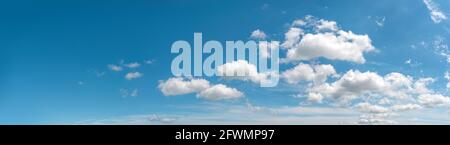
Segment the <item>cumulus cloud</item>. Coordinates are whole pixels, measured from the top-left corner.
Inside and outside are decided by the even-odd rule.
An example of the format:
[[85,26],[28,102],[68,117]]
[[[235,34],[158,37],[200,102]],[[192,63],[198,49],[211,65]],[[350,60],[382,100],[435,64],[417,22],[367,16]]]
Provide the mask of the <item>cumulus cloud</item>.
[[430,16],[434,23],[438,23],[442,22],[442,21],[447,19],[447,16],[439,9],[438,5],[431,0],[423,0],[423,1],[425,4],[427,8],[430,12]]
[[432,92],[427,86],[432,80],[431,78],[420,78],[416,80],[409,76],[404,75],[396,72],[390,73],[384,76],[381,76],[374,72],[366,71],[368,72],[361,72],[357,70],[349,70],[340,78],[336,81],[331,83],[324,83],[320,85],[315,85],[309,89],[310,92],[319,94],[325,97],[326,96],[333,99],[341,101],[346,102],[353,100],[359,97],[375,95],[376,96],[383,96],[390,97],[396,99],[407,99],[414,95]]
[[256,30],[255,30],[252,32],[250,37],[253,39],[265,39],[267,36],[264,31],[262,31],[258,29]]
[[121,71],[124,69],[122,67],[117,65],[109,64],[108,67],[110,70],[115,71]]
[[268,81],[269,77],[278,75],[277,73],[273,72],[265,72],[259,73],[256,66],[253,64],[247,62],[249,61],[243,60],[236,60],[238,61],[234,61],[226,63],[217,67],[217,72],[218,76],[222,76],[231,79],[245,80],[245,81],[249,80],[255,83],[258,83],[264,81]]
[[312,81],[317,84],[324,83],[327,79],[328,76],[332,75],[336,75],[336,71],[332,65],[312,65],[300,63],[298,65],[291,69],[284,71],[281,76],[285,79],[287,83],[292,84],[296,84],[302,81]]
[[[288,49],[286,61],[310,60],[321,57],[333,60],[339,60],[360,63],[365,63],[364,53],[375,51],[375,48],[372,44],[371,40],[368,35],[363,35],[355,34],[350,31],[345,31],[338,28],[336,22],[321,19],[317,20],[308,16],[305,20],[300,20],[294,21],[293,27],[290,28],[285,34],[285,41],[282,46]],[[314,32],[305,33],[306,26],[313,27]],[[299,25],[304,26],[300,28],[296,26]]]
[[179,77],[171,78],[165,81],[160,81],[158,87],[165,96],[172,96],[188,94],[193,93],[197,93],[197,97],[203,99],[216,101],[219,100],[227,100],[236,99],[240,98],[244,96],[244,94],[236,89],[228,87],[222,84],[212,85],[207,80],[203,79],[197,79],[193,78],[187,79]]
[[200,98],[206,99],[209,100],[222,100],[237,99],[242,97],[243,95],[243,93],[234,88],[230,88],[224,85],[220,84],[216,85],[215,85],[200,92],[197,96]]
[[450,105],[450,98],[446,96],[444,96],[440,94],[423,94],[418,97],[418,102],[426,107],[433,108],[431,107],[448,106]]
[[[288,30],[289,31],[285,33],[285,40],[283,44],[281,45],[285,48],[292,48],[297,44],[300,39],[303,34],[304,36],[304,33],[302,29],[294,27],[292,27]],[[301,22],[303,22],[302,20]]]
[[130,72],[126,74],[125,77],[127,80],[130,80],[139,78],[143,76],[143,74],[139,72]]
[[183,78],[179,77],[174,77],[176,78],[170,78],[166,81],[160,81],[159,86],[158,86],[161,91],[165,96],[169,96],[182,95],[192,93],[196,93],[206,89],[210,87],[210,85],[209,81],[202,79],[189,79],[187,80]]

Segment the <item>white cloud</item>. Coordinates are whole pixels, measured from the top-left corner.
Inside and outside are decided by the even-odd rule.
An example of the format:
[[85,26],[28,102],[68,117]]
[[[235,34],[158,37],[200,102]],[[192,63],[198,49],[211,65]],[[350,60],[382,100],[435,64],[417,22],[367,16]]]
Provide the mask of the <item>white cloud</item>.
[[317,31],[321,32],[324,31],[334,31],[332,32],[338,31],[337,23],[335,21],[331,21],[320,19],[322,20],[319,20],[317,25],[316,26]]
[[324,98],[321,94],[317,93],[313,93],[311,91],[308,95],[307,100],[308,102],[321,103]]
[[143,74],[139,72],[130,72],[126,74],[125,77],[127,80],[130,80],[139,78],[143,76]]
[[270,58],[270,53],[269,53],[270,51],[269,50],[275,49],[279,49],[279,43],[278,41],[274,41],[268,42],[263,41],[259,42],[259,53],[260,57],[265,58]]
[[[281,45],[285,48],[293,48],[300,39],[303,34],[304,36],[304,34],[303,30],[299,28],[292,27],[288,30],[289,31],[285,33],[285,40],[283,44]],[[305,21],[300,21],[303,22]]]
[[326,33],[311,34],[307,34],[293,47],[288,49],[287,60],[310,60],[316,58],[322,57],[333,60],[341,60],[350,61],[358,63],[365,63],[365,59],[362,53],[374,51],[376,49],[372,46],[370,38],[366,35],[358,35],[351,32],[340,31],[336,33],[337,34],[328,32]]
[[236,60],[238,61],[234,61],[226,63],[217,67],[217,75],[222,76],[230,79],[249,80],[255,83],[258,83],[264,81],[268,81],[269,76],[273,76],[278,75],[278,74],[274,72],[266,72],[260,73],[257,71],[257,67],[253,64],[248,63],[246,60]]
[[125,64],[126,67],[132,68],[136,68],[140,66],[141,65],[137,62],[132,62],[134,63]]
[[[322,57],[332,60],[338,60],[349,61],[359,63],[365,63],[364,53],[371,52],[375,50],[374,46],[372,46],[371,40],[368,35],[359,35],[349,31],[344,31],[339,29],[336,22],[321,19],[317,20],[308,16],[305,20],[298,20],[294,21],[293,26],[285,34],[285,42],[281,45],[288,49],[286,61],[290,61],[309,60]],[[303,28],[307,28],[312,25],[316,31],[314,32],[305,34]],[[294,26],[299,25],[303,26],[302,29]]]
[[369,103],[363,102],[365,103],[360,103],[355,106],[355,108],[362,112],[367,113],[389,113],[390,111],[389,109],[378,105],[374,105]]
[[302,81],[312,81],[317,84],[318,84],[322,83],[326,81],[328,76],[332,75],[336,75],[336,72],[333,66],[329,65],[316,65],[310,66],[312,65],[300,63],[295,67],[291,69],[287,70],[282,73],[282,77],[290,84],[296,84]]
[[430,107],[431,108],[433,107],[446,106],[450,105],[450,98],[442,95],[440,94],[423,94],[418,97],[418,102],[426,107]]
[[160,81],[159,85],[158,87],[165,96],[171,96],[188,94],[193,93],[197,93],[197,97],[203,99],[215,101],[220,100],[229,100],[236,99],[240,98],[244,96],[244,94],[236,89],[228,87],[222,84],[219,84],[211,86],[208,80],[202,79],[193,79],[195,78],[186,79],[179,77],[170,78],[166,81]]
[[310,91],[318,93],[324,96],[329,96],[335,99],[345,101],[352,100],[370,91],[377,92],[382,91],[385,85],[383,78],[375,73],[371,72],[367,72],[363,73],[356,71],[351,70],[346,73],[338,80],[331,84],[325,83],[325,84],[313,87]]
[[197,96],[200,98],[206,99],[209,100],[224,100],[237,99],[243,97],[243,93],[234,88],[230,88],[222,84],[217,84],[219,85],[215,85],[200,92]]
[[438,23],[442,22],[442,21],[447,19],[447,16],[439,9],[438,5],[431,0],[423,0],[423,1],[425,4],[427,8],[430,12],[430,16],[434,23]]
[[434,82],[436,80],[432,78],[419,78],[414,84],[414,92],[417,94],[421,94],[432,93],[434,92],[427,87],[429,84]]
[[[444,78],[448,81],[450,81],[450,75],[448,71],[446,71],[444,75]],[[448,89],[450,89],[450,82],[447,82],[446,87]]]
[[182,95],[192,93],[196,93],[206,89],[210,87],[210,85],[209,81],[202,79],[193,79],[185,80],[184,78],[178,77],[174,77],[176,78],[170,78],[166,81],[160,81],[158,88],[159,86],[159,88],[165,96],[169,96]]
[[114,71],[121,71],[124,69],[120,66],[111,64],[107,66],[109,67],[108,68]]
[[396,104],[398,105],[393,105],[391,108],[391,110],[396,111],[406,111],[420,109],[423,107],[417,104]]
[[434,80],[430,78],[420,78],[416,80],[409,76],[406,76],[400,73],[393,72],[388,74],[384,76],[381,76],[376,73],[372,72],[361,72],[357,70],[348,70],[341,78],[336,81],[332,83],[326,83],[319,85],[312,86],[308,91],[314,93],[320,94],[325,97],[329,97],[338,101],[347,102],[354,99],[363,97],[372,96],[383,96],[390,97],[396,99],[407,99],[417,94],[429,93],[432,92],[427,86],[427,85]]
[[377,114],[365,114],[361,115],[359,119],[358,124],[397,124],[398,122],[391,120],[387,119],[392,115],[389,113],[379,113]]
[[252,32],[250,37],[254,39],[265,39],[267,36],[264,31],[262,31],[258,29],[256,30],[255,30]]

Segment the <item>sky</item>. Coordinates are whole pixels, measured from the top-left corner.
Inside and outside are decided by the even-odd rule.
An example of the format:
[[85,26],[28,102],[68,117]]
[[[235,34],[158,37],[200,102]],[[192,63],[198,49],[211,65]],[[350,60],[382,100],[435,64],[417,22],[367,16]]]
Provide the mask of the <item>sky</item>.
[[[0,115],[0,124],[450,124],[449,74],[450,56],[448,45],[450,34],[450,0],[381,0],[377,1],[359,0],[282,0],[278,1],[256,0],[240,1],[236,0],[210,1],[206,0],[126,1],[79,0],[73,1],[41,0],[0,1]],[[277,41],[280,45],[280,81],[276,87],[260,87],[259,82],[265,79],[265,73],[255,71],[253,75],[238,79],[217,76],[207,77],[175,77],[171,71],[171,62],[179,54],[171,53],[171,45],[178,40],[184,40],[193,44],[194,33],[202,33],[203,41],[216,40],[223,44],[227,41]],[[251,65],[246,60],[226,63],[239,69],[253,70]]]

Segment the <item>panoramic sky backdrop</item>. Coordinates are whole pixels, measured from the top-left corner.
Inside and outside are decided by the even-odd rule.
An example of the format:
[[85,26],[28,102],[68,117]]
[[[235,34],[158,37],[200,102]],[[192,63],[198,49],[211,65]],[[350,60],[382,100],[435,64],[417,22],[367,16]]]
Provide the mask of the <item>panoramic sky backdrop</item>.
[[[292,0],[269,1],[265,0],[226,0],[220,1],[198,0],[131,1],[87,0],[60,1],[56,0],[16,0],[0,2],[0,124],[450,124],[450,74],[450,52],[448,45],[450,38],[450,1],[446,0]],[[192,44],[195,32],[203,33],[203,41],[216,40],[220,42],[241,40],[272,41],[279,42],[280,59],[279,84],[275,87],[266,88],[260,87],[259,82],[266,79],[267,75],[256,71],[247,61],[237,61],[224,64],[255,72],[244,78],[210,77],[174,77],[171,71],[171,62],[177,55],[170,52],[172,43],[178,40],[186,40]]]

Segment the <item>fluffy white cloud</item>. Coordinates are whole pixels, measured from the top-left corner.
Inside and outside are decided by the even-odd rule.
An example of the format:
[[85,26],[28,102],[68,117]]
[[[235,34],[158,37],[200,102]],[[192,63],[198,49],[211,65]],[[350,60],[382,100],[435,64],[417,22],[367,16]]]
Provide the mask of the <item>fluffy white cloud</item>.
[[329,96],[333,98],[333,99],[337,99],[346,101],[348,100],[352,100],[370,91],[377,92],[382,91],[385,85],[383,78],[375,73],[371,72],[367,72],[363,73],[356,71],[350,70],[339,79],[331,84],[326,83],[312,88],[311,91],[322,94],[324,96]]
[[230,88],[224,85],[220,84],[218,84],[204,90],[197,94],[199,95],[196,95],[200,98],[201,98],[209,100],[224,100],[237,99],[243,97],[243,93],[234,88]]
[[285,48],[293,48],[300,39],[301,37],[304,33],[302,29],[293,27],[289,29],[288,32],[285,33],[285,40],[283,44],[281,45]]
[[310,66],[312,65],[300,63],[295,67],[291,69],[287,70],[282,73],[282,77],[290,84],[296,84],[302,81],[312,81],[317,84],[319,84],[325,82],[328,76],[332,75],[336,75],[336,71],[332,65],[316,65]]
[[450,98],[442,95],[440,94],[423,94],[418,97],[418,102],[426,107],[431,107],[448,106],[450,105]]
[[108,64],[108,68],[111,70],[116,71],[121,71],[124,69],[120,66],[111,64],[109,66]]
[[202,79],[195,79],[185,80],[184,78],[178,77],[174,77],[176,78],[170,78],[166,81],[160,81],[158,88],[159,86],[159,88],[165,96],[170,96],[181,95],[186,94],[199,92],[206,89],[210,87],[210,85],[209,81]]
[[333,60],[341,60],[350,61],[358,63],[365,63],[365,58],[363,57],[363,53],[368,52],[375,50],[376,49],[372,46],[370,38],[366,35],[358,35],[351,32],[340,31],[336,33],[338,34],[328,32],[326,33],[311,34],[307,34],[293,47],[288,49],[287,58],[289,60],[310,60],[316,58],[322,57]]
[[[312,18],[307,18],[311,20],[302,21],[304,26],[313,25],[316,32],[304,34],[304,30],[300,28],[294,27],[290,28],[288,32],[285,35],[285,42],[281,45],[288,49],[286,61],[309,60],[322,57],[332,60],[338,60],[349,61],[359,63],[365,63],[364,53],[370,52],[375,50],[368,35],[362,35],[354,34],[353,32],[340,30],[337,26],[336,22],[324,20],[315,20]],[[297,20],[293,23],[299,23]]]
[[357,70],[349,70],[340,78],[336,81],[332,83],[323,83],[323,84],[314,86],[309,89],[309,92],[321,94],[322,96],[345,102],[356,99],[356,98],[366,96],[382,96],[391,97],[395,99],[407,99],[417,94],[429,93],[430,91],[427,86],[430,81],[432,81],[431,78],[421,78],[415,81],[410,76],[406,76],[400,73],[390,73],[384,76],[381,76],[376,73],[372,72],[361,72]]
[[431,0],[423,0],[423,1],[425,4],[427,8],[430,12],[430,16],[434,23],[440,23],[442,21],[447,19],[447,16],[439,9],[438,5]]
[[434,82],[436,80],[432,78],[421,78],[417,80],[414,84],[414,91],[416,94],[420,94],[433,93],[433,91],[427,87],[429,84]]
[[265,34],[266,33],[258,29],[252,32],[250,37],[254,39],[264,39],[268,36]]
[[253,64],[248,63],[246,60],[239,60],[227,63],[226,63],[217,67],[217,75],[222,76],[230,79],[249,80],[253,82],[258,83],[263,81],[267,81],[270,76],[274,76],[279,74],[273,72],[266,72],[260,73],[257,71],[257,67]]
[[179,77],[171,78],[165,81],[160,81],[159,85],[158,87],[165,96],[171,96],[188,94],[193,93],[197,93],[197,97],[203,99],[216,101],[219,100],[225,100],[236,99],[240,98],[244,96],[244,94],[236,89],[228,87],[222,84],[210,85],[209,81],[202,79],[196,79],[192,78],[190,79],[186,79]]
[[143,76],[143,74],[139,72],[130,72],[126,74],[125,77],[127,80],[130,80],[139,78]]

